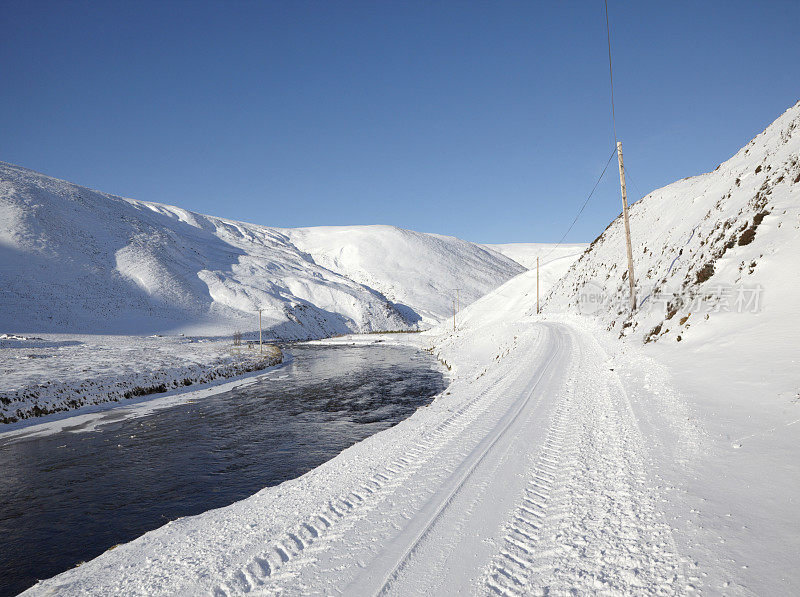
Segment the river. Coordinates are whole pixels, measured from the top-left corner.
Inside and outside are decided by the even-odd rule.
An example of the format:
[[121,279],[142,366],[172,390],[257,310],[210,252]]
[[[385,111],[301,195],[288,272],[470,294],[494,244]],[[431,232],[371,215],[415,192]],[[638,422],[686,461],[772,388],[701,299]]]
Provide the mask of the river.
[[0,443],[0,596],[14,595],[35,583],[95,557],[116,544],[127,542],[174,519],[221,507],[309,471],[360,440],[400,422],[445,389],[446,381],[435,358],[411,348],[378,344],[363,346],[300,345],[286,347],[291,362],[241,387],[132,418],[108,423],[90,431],[65,431],[45,436]]

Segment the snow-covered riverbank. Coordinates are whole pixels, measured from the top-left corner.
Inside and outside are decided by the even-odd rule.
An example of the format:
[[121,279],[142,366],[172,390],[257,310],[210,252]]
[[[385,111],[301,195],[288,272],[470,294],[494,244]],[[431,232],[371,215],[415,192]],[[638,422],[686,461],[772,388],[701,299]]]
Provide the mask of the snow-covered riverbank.
[[45,420],[38,417],[83,411],[109,402],[125,404],[140,397],[162,395],[170,391],[194,387],[264,369],[281,363],[280,350],[270,345],[262,355],[257,350],[233,350],[229,340],[168,337],[45,335],[44,337],[16,336],[0,340],[0,433]]

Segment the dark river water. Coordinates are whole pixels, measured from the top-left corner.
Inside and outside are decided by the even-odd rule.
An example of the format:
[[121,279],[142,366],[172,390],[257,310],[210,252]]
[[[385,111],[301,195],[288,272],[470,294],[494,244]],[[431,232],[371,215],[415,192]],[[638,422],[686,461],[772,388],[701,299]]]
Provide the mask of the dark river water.
[[293,346],[287,350],[295,359],[256,383],[142,416],[106,424],[94,431],[77,433],[63,432],[43,437],[0,443],[0,595],[14,595],[35,583],[97,556],[110,547],[132,539],[173,519],[224,506],[309,471],[353,444],[404,419],[443,390],[447,382],[432,356],[409,348],[378,345],[355,347]]

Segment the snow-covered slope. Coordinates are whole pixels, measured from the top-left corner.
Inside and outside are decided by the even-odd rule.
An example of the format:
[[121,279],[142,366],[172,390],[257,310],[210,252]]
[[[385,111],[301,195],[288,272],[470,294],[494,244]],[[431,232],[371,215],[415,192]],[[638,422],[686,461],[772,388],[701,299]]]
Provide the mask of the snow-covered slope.
[[515,261],[528,269],[536,269],[536,259],[540,258],[540,266],[556,261],[560,262],[566,266],[564,271],[577,259],[588,246],[588,243],[570,243],[562,244],[540,243],[508,243],[504,244],[485,244],[484,246],[494,251],[498,252]]
[[[459,327],[492,326],[510,320],[514,321],[535,313],[536,301],[537,271],[529,270],[515,277],[468,306],[458,314],[457,323]],[[565,273],[578,256],[568,255],[540,264],[538,281],[540,306],[551,289]],[[449,321],[440,325],[443,329],[448,327]]]
[[[413,308],[426,323],[438,321],[452,313],[452,303],[458,287],[461,304],[466,306],[498,286],[498,269],[516,274],[525,270],[512,261],[472,243],[451,237],[417,232],[390,226],[356,226],[352,227],[321,227],[284,230],[294,245],[311,255],[318,264],[378,291],[388,298],[399,308],[406,306]],[[470,279],[465,284],[465,274]]]
[[800,326],[797,317],[796,297],[800,291],[800,232],[800,102],[794,105],[735,155],[712,172],[682,180],[655,191],[630,207],[630,218],[638,308],[631,317],[624,294],[627,289],[624,237],[621,217],[612,222],[553,289],[545,307],[549,313],[575,309],[598,318],[603,325],[621,335],[649,341],[681,341],[694,346],[712,341],[748,343],[749,351],[768,337],[771,347],[782,346],[785,350],[795,345]]
[[[181,208],[120,198],[0,162],[0,327],[3,331],[120,333],[182,330],[193,333],[229,334],[236,328],[251,330],[258,327],[255,311],[262,307],[265,329],[282,339],[317,337],[340,333],[410,328],[424,318],[432,321],[445,314],[446,298],[452,295],[454,272],[463,296],[474,299],[523,270],[517,263],[455,238],[421,234],[388,227],[341,229],[334,239],[329,229],[281,230],[192,213]],[[309,244],[308,250],[298,248],[292,240]],[[398,304],[380,292],[386,289]]]
[[535,312],[537,296],[536,291],[537,284],[536,257],[540,259],[538,278],[540,305],[544,304],[543,300],[555,284],[562,278],[572,265],[586,250],[587,244],[512,243],[483,245],[491,250],[502,253],[530,269],[505,283],[462,310],[458,317],[458,325],[486,324],[487,322],[498,323],[506,320],[510,317],[516,319]]

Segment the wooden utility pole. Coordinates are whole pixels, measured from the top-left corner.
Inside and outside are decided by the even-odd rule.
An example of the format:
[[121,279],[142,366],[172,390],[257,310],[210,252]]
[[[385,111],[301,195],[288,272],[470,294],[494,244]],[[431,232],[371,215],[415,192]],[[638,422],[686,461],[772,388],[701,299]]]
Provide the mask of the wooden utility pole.
[[457,311],[460,311],[460,289],[458,288],[456,288],[456,307]]
[[537,316],[540,312],[539,293],[539,257],[537,257],[536,262],[536,302],[537,310],[536,308]]
[[259,350],[260,354],[263,354],[262,335],[262,309],[258,309],[259,317]]
[[630,230],[626,187],[625,174],[623,162],[622,143],[618,141],[617,145],[620,179],[623,212],[624,228],[626,240],[627,259],[628,267],[628,277],[630,289],[630,307],[631,311],[635,311],[636,305],[635,286],[633,264]]
[[453,330],[455,333],[456,329],[456,302],[457,301],[453,300]]

